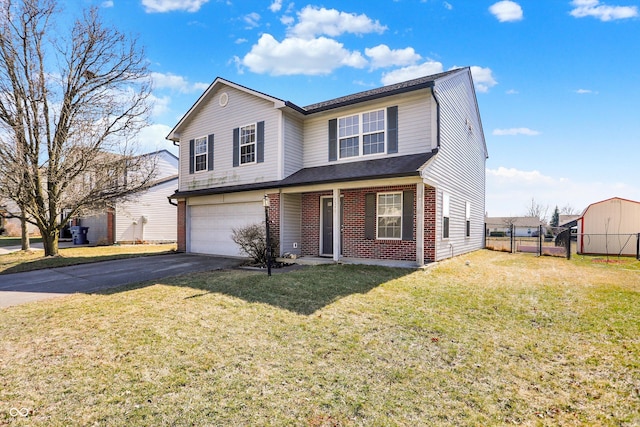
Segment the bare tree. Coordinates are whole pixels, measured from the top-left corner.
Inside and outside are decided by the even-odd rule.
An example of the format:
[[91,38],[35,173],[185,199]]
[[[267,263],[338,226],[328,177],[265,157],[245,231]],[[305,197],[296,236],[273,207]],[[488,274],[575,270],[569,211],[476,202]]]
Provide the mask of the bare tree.
[[575,215],[579,214],[579,211],[572,206],[568,204],[566,205],[560,209],[560,214],[565,215]]
[[[58,251],[58,235],[69,219],[106,207],[118,200],[129,197],[148,186],[153,177],[153,165],[148,165],[147,158],[136,155],[133,138],[146,123],[149,111],[150,75],[144,55],[135,38],[130,39],[116,29],[105,25],[100,19],[97,8],[88,9],[71,24],[58,18],[64,16],[55,0],[0,0],[0,163],[19,165],[17,172],[8,170],[23,194],[17,198],[17,203],[23,203],[27,219],[37,226],[42,236],[46,255],[56,255]],[[63,210],[69,214],[64,218],[60,217]]]
[[536,202],[534,198],[531,198],[531,204],[527,208],[525,216],[538,218],[541,223],[545,223],[546,221],[547,215],[549,208],[548,206],[544,206]]

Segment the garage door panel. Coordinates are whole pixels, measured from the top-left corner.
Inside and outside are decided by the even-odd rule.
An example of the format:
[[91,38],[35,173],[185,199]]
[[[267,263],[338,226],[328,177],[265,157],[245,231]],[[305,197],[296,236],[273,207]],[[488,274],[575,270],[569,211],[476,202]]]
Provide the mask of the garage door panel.
[[232,229],[239,228],[252,224],[261,223],[264,219],[264,209],[261,202],[241,203],[190,206],[190,252],[234,256],[243,255],[236,244],[231,240]]

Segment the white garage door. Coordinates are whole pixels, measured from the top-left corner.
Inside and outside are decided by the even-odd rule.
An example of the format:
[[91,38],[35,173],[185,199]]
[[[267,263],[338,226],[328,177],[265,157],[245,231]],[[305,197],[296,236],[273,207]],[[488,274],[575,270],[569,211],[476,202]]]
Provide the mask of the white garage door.
[[250,202],[248,203],[235,203],[211,205],[198,205],[190,207],[190,251],[196,253],[236,256],[245,256],[240,251],[238,246],[231,240],[232,229],[256,223],[264,223],[264,209],[261,202]]

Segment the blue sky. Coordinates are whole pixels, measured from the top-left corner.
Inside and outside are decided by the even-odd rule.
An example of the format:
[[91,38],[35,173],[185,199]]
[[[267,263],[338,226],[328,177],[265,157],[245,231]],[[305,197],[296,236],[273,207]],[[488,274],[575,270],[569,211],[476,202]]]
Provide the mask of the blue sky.
[[302,106],[348,94],[462,66],[471,66],[488,149],[486,209],[490,216],[523,216],[532,200],[549,208],[549,216],[556,205],[582,211],[588,204],[616,196],[640,201],[640,48],[640,0],[531,0],[509,1],[453,0],[371,0],[363,3],[327,0],[295,2],[283,0],[248,1],[228,0],[82,0],[87,4],[100,5],[104,18],[125,33],[137,35],[144,46],[153,74],[155,107],[151,125],[140,137],[144,147],[176,150],[164,137],[207,87],[218,76]]

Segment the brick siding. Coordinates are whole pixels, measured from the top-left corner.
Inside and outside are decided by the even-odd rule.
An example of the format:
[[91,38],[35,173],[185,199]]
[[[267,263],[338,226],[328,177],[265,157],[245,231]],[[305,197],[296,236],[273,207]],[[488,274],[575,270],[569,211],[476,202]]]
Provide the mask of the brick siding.
[[178,201],[177,218],[177,252],[186,252],[186,201]]

